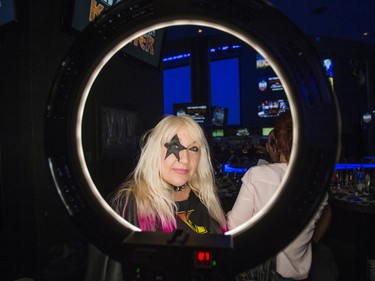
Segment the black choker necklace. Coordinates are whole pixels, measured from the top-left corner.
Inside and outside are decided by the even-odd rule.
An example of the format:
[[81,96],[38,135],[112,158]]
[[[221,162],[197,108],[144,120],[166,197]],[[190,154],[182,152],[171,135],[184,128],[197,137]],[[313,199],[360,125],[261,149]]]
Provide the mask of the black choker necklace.
[[173,190],[176,192],[178,192],[183,191],[186,187],[186,185],[181,185],[183,186],[173,186]]

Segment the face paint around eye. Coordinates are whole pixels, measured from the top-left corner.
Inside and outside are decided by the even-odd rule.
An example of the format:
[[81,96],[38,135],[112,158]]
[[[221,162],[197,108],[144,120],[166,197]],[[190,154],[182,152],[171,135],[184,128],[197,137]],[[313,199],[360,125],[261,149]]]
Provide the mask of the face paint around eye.
[[199,148],[195,146],[190,148],[189,147],[189,151],[195,152],[199,152]]
[[165,158],[166,159],[169,155],[174,154],[178,161],[180,160],[180,156],[179,154],[181,150],[183,150],[187,149],[186,147],[181,144],[177,135],[175,135],[169,143],[165,143],[164,145],[167,149],[166,155]]

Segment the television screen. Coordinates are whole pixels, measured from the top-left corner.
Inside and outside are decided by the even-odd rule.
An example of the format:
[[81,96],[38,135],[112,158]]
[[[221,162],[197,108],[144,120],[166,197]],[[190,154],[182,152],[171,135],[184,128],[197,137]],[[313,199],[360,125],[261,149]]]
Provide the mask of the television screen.
[[[95,20],[110,8],[123,0],[69,0],[71,10],[67,9],[64,14],[64,21],[66,26],[76,31],[82,31],[91,22]],[[156,67],[160,67],[161,57],[161,53],[164,37],[164,31],[161,29],[159,30],[152,31],[137,38],[125,46],[123,50],[125,53],[152,65]]]
[[188,66],[172,68],[163,70],[163,81],[164,103],[164,114],[174,114],[174,104],[181,103],[187,103],[191,102],[191,69],[189,65]]
[[212,131],[212,137],[224,137],[224,129],[215,129],[213,130]]
[[261,117],[276,117],[281,113],[286,111],[289,110],[289,105],[287,100],[281,99],[277,99],[279,100],[266,100],[259,102],[258,107],[258,116]]
[[273,130],[273,127],[266,127],[262,128],[262,136],[267,137],[268,137],[269,133]]
[[267,77],[258,77],[258,90],[261,92],[266,92],[283,91],[284,89],[278,76],[269,76]]
[[202,104],[182,103],[177,103],[179,104],[174,104],[174,115],[178,116],[183,115],[188,115],[192,117],[196,122],[203,126],[209,125],[210,123],[209,119],[210,113],[210,112],[209,108],[207,104]]
[[256,55],[256,68],[258,69],[262,69],[266,68],[271,67],[270,64],[267,59],[266,59],[261,55],[258,53]]
[[[224,125],[239,125],[241,122],[240,88],[239,69],[239,59],[237,58],[223,59],[210,62],[211,94],[211,104],[216,106],[225,107],[227,113],[224,121]],[[185,103],[192,102],[191,91],[191,69],[190,65],[171,68],[163,69],[164,93],[164,114],[172,114],[173,103]]]
[[228,109],[223,107],[217,106],[213,106],[211,109],[212,116],[211,120],[212,122],[212,126],[223,127],[227,125],[227,123]]
[[240,68],[239,57],[224,59],[213,61],[212,60],[210,64],[211,86],[211,104],[214,105],[224,107],[228,109],[229,114],[227,117],[227,124],[232,126],[241,124],[241,106],[241,102],[240,77]]

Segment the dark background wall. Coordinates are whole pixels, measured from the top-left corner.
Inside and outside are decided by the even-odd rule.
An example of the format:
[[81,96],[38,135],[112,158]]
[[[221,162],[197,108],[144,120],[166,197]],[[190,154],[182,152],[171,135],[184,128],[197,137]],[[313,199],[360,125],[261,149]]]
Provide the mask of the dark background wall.
[[63,260],[65,246],[80,239],[79,234],[72,225],[63,208],[51,183],[44,153],[44,117],[49,94],[58,66],[74,38],[61,30],[62,1],[25,1],[16,6],[17,20],[2,27],[0,31],[1,75],[1,187],[1,232],[0,236],[1,246],[1,280],[11,280],[27,276],[34,277],[38,280],[57,280],[70,273],[59,270],[59,265]]
[[[89,169],[96,185],[101,192],[104,197],[121,183],[129,172],[134,168],[134,163],[137,155],[138,141],[140,136],[147,130],[154,126],[157,121],[163,116],[163,74],[161,70],[121,53],[110,60],[110,61],[102,71],[95,82],[89,95],[85,110],[83,129],[83,135],[84,149]],[[129,147],[128,151],[119,149],[109,153],[103,146],[103,136],[107,120],[102,115],[103,106],[105,108],[128,112],[137,116],[135,121],[136,147],[134,148]],[[125,143],[119,145],[124,147]]]
[[[65,54],[76,37],[62,28],[61,22],[64,0],[46,1],[36,0],[16,4],[17,21],[0,27],[0,91],[1,95],[0,190],[0,253],[2,262],[0,264],[1,280],[5,281],[27,276],[40,280],[78,280],[83,269],[85,240],[72,223],[59,199],[49,174],[44,151],[44,122],[46,107],[56,73]],[[371,84],[357,85],[353,70],[355,66],[364,70],[374,68],[374,49],[350,44],[344,42],[336,43],[322,40],[318,44],[323,53],[332,55],[337,61],[336,68],[337,72],[336,89],[345,122],[344,132],[346,137],[363,148],[363,132],[357,122],[363,107],[367,107],[370,100],[373,104],[373,90]],[[148,128],[162,112],[161,84],[158,83],[161,73],[152,68],[141,72],[133,67],[122,72],[120,77],[126,77],[126,71],[138,71],[138,77],[147,78],[148,83],[135,83],[140,95],[130,97],[127,93],[117,102],[127,104],[128,111],[136,108],[145,114],[153,107],[150,118],[143,123],[143,128]],[[104,162],[93,163],[93,169],[100,169]],[[149,87],[154,89],[155,95],[149,96]],[[97,97],[99,101],[107,102],[107,97]],[[109,92],[119,91],[116,84]],[[112,165],[119,166],[126,163],[112,162]],[[93,153],[97,148],[88,146]],[[368,88],[372,89],[370,98],[368,94]],[[112,76],[102,79],[112,79],[117,78]],[[111,186],[118,182],[106,183]],[[121,59],[115,63],[122,64]],[[90,101],[94,107],[95,101]],[[119,79],[126,84],[126,80]]]
[[[12,22],[0,27],[1,76],[0,80],[1,104],[1,139],[0,204],[1,212],[0,227],[1,259],[0,272],[1,280],[13,280],[19,277],[33,277],[37,280],[74,280],[75,276],[81,274],[84,258],[85,240],[73,225],[59,198],[49,175],[44,148],[44,123],[47,103],[57,71],[64,57],[76,36],[63,28],[62,21],[64,0],[57,1],[26,1],[16,5],[17,22]],[[112,87],[106,91],[107,96],[96,96],[97,100],[104,103],[111,99],[111,94],[118,94],[122,82],[126,84],[133,76],[128,73],[136,74],[141,80],[133,84],[139,91],[138,95],[128,96],[130,92],[122,92],[122,99],[111,102],[115,104],[126,104],[128,110],[136,109],[151,117],[143,122],[143,128],[151,127],[148,120],[157,120],[153,116],[162,114],[162,105],[160,77],[161,72],[151,68],[142,72],[133,65],[102,79],[115,79],[121,83],[112,83]],[[153,88],[153,94],[146,99],[145,95],[149,93],[149,87]],[[147,111],[150,104],[154,107],[154,112]],[[121,60],[116,62],[121,65]],[[158,81],[157,87],[154,81]]]
[[375,107],[374,100],[375,96],[374,86],[375,76],[374,70],[375,66],[375,46],[361,42],[352,41],[335,38],[325,38],[315,37],[314,40],[315,45],[323,57],[332,57],[334,66],[334,86],[338,101],[341,113],[342,125],[342,150],[345,157],[341,160],[353,161],[358,160],[365,155],[374,155],[374,146],[375,142],[374,137],[375,127],[373,122],[371,126],[366,126],[361,122],[363,113]]

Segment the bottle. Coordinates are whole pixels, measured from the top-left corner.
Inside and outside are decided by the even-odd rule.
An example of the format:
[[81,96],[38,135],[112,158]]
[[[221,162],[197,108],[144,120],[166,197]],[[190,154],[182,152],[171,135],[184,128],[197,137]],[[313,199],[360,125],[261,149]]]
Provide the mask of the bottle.
[[357,178],[357,189],[359,193],[362,193],[364,191],[365,187],[365,177],[364,172],[362,168],[360,168],[358,169]]
[[367,172],[365,176],[365,188],[367,193],[371,192],[370,191],[371,183],[371,177],[369,172]]
[[336,171],[334,171],[331,175],[331,180],[330,187],[332,192],[334,193],[336,189]]
[[348,171],[345,170],[345,179],[344,186],[347,188],[349,185],[349,175]]
[[351,169],[348,173],[348,185],[349,189],[352,189],[353,187],[353,172]]
[[338,173],[338,183],[337,188],[340,193],[341,187],[342,189],[344,185],[344,181],[343,172],[341,169]]

